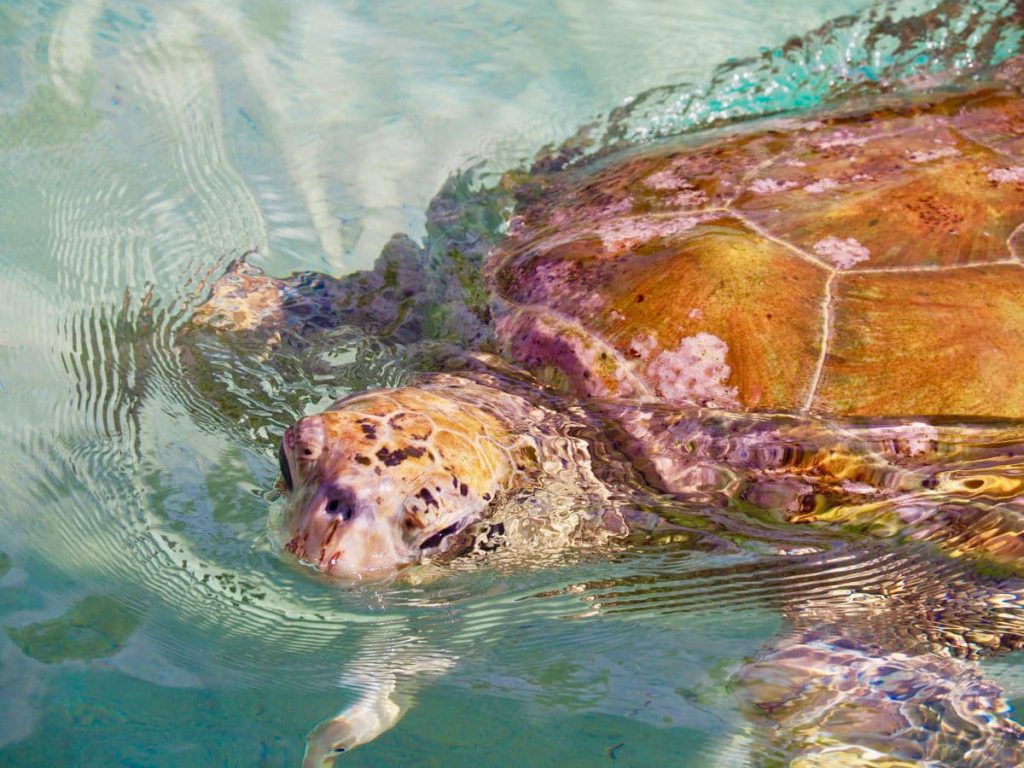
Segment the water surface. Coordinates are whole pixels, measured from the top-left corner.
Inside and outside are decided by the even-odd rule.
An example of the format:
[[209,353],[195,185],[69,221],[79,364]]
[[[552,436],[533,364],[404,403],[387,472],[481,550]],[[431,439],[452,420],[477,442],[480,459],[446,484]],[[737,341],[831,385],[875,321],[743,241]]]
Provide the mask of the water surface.
[[[297,765],[307,731],[356,697],[382,656],[401,664],[415,649],[441,649],[458,663],[421,692],[419,704],[397,729],[346,757],[354,764],[521,765],[526,755],[537,765],[743,763],[748,733],[727,683],[738,667],[783,626],[776,592],[797,596],[828,579],[830,560],[766,559],[757,541],[724,548],[654,546],[630,556],[570,556],[537,569],[470,569],[421,586],[337,588],[282,559],[269,528],[277,469],[273,445],[288,422],[357,386],[389,381],[397,353],[387,349],[360,358],[358,370],[315,378],[250,359],[226,361],[261,380],[261,392],[233,391],[238,414],[213,406],[182,369],[174,338],[209,278],[242,252],[273,274],[308,268],[338,273],[368,266],[395,230],[423,239],[427,203],[451,174],[474,166],[485,180],[593,122],[612,140],[640,141],[728,117],[816,107],[835,93],[892,76],[964,68],[1014,49],[1020,37],[980,38],[1002,5],[984,4],[915,51],[870,36],[881,18],[911,18],[941,3],[895,3],[879,11],[855,0],[499,3],[221,2],[17,2],[0,7],[0,293],[0,421],[7,445],[0,523],[0,762],[12,765]],[[883,549],[837,564],[832,586],[868,581],[892,555]],[[988,665],[1012,697],[1024,695],[1024,674],[1015,656]],[[797,56],[780,45],[843,14],[856,14],[825,29]],[[339,366],[356,358],[357,349],[337,348]]]

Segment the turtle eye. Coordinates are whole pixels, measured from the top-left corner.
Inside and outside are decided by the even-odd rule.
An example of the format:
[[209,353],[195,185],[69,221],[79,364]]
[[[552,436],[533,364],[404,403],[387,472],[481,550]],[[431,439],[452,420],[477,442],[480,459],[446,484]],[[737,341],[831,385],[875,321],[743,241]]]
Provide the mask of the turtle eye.
[[282,440],[278,453],[279,464],[281,474],[284,480],[285,486],[288,492],[293,491],[294,487],[290,469],[284,446],[284,442]]

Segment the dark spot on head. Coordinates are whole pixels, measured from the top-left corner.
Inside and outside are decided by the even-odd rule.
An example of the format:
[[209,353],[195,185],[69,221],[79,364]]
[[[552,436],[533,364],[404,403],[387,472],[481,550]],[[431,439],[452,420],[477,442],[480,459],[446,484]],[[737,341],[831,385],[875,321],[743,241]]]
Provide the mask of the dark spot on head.
[[484,501],[490,501],[491,497],[492,496],[488,493],[484,493],[482,497]]
[[983,479],[979,478],[972,478],[964,482],[965,487],[972,490],[976,490],[983,487],[985,483]]
[[355,462],[361,465],[365,466],[369,466],[372,462],[370,458],[366,456],[361,454],[357,454],[354,458]]
[[462,496],[468,496],[468,487],[466,483],[460,483],[459,486],[459,491]]
[[423,447],[412,446],[405,448],[400,448],[390,452],[386,447],[382,447],[375,455],[386,466],[396,466],[401,463],[407,458],[418,458],[424,455],[426,451]]
[[439,507],[438,503],[434,496],[428,488],[422,488],[417,495],[417,496],[423,500],[428,507],[430,506]]
[[372,423],[361,421],[359,423],[365,437],[369,440],[376,440],[377,437],[376,428]]
[[427,539],[420,545],[421,549],[428,549],[439,546],[444,538],[458,531],[461,523],[455,523],[438,532]]
[[390,418],[388,423],[390,427],[394,430],[398,431],[402,431],[400,420],[405,416],[404,412],[399,412]]
[[645,299],[645,298],[644,294],[638,294],[636,297],[636,303],[642,303]]

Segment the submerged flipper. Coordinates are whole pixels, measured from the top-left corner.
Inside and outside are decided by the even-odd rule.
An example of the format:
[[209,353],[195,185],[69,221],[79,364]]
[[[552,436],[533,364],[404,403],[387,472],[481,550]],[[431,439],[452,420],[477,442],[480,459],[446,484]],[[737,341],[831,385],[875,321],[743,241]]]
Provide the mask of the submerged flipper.
[[[758,765],[821,766],[983,766],[1024,765],[1024,728],[1008,716],[1009,707],[998,684],[985,678],[976,658],[1000,646],[996,636],[1005,630],[1009,647],[1016,645],[1023,620],[1007,610],[1024,595],[1024,584],[987,584],[965,574],[950,587],[944,600],[941,585],[919,591],[913,576],[904,583],[894,579],[881,594],[835,594],[786,609],[795,626],[742,668],[735,680],[744,710],[754,729]],[[955,634],[961,642],[946,642]]]
[[418,340],[423,334],[424,304],[429,298],[425,290],[424,256],[422,249],[405,236],[396,235],[385,247],[372,269],[337,278],[311,271],[296,272],[284,278],[271,277],[248,261],[249,254],[230,263],[223,275],[212,284],[208,298],[196,310],[191,322],[195,328],[235,334],[273,346],[283,344],[302,345],[307,337],[317,332],[347,325],[403,341]]
[[421,642],[410,631],[405,636],[388,628],[384,638],[370,638],[342,679],[342,683],[359,689],[362,693],[353,703],[331,718],[321,723],[308,734],[302,768],[332,768],[338,756],[357,746],[370,742],[392,728],[414,704],[419,691],[441,676],[456,663],[455,657]]

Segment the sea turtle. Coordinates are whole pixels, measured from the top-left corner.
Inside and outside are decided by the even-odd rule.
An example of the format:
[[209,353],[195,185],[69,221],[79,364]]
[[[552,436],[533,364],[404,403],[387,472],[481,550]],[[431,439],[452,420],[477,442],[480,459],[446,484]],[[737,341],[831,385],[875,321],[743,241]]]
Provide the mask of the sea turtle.
[[[1024,61],[1015,58],[987,75],[945,87],[878,95],[809,117],[724,126],[697,135],[579,158],[550,154],[527,173],[507,174],[498,188],[512,208],[501,240],[425,254],[406,239],[392,240],[373,271],[339,279],[307,273],[275,280],[240,260],[213,287],[193,326],[298,347],[317,330],[350,323],[407,343],[434,341],[429,372],[400,387],[353,394],[287,429],[279,459],[287,501],[284,548],[323,572],[354,579],[388,577],[426,556],[499,546],[500,529],[485,525],[504,498],[556,478],[584,489],[600,526],[614,539],[636,529],[601,468],[624,458],[650,489],[703,503],[709,514],[746,515],[773,523],[810,523],[900,543],[920,541],[969,565],[971,575],[955,593],[886,575],[875,592],[786,603],[793,630],[738,675],[752,714],[793,764],[1016,764],[1024,760],[1024,730],[1005,715],[998,690],[963,659],[1024,645],[1020,453],[1024,448],[1024,100]],[[366,740],[394,722],[402,708],[377,703],[326,723],[311,739],[309,764]],[[445,223],[444,195],[431,221]],[[647,532],[672,528],[644,518]]]

